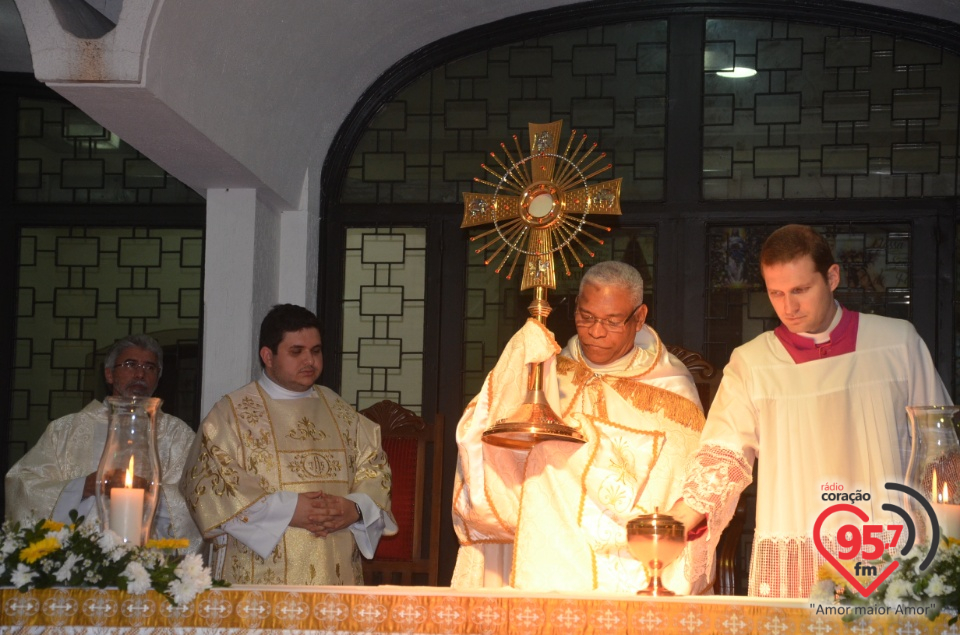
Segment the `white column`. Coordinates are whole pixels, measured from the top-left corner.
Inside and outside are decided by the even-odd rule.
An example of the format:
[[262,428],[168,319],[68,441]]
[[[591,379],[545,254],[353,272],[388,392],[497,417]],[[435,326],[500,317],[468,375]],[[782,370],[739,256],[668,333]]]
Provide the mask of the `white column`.
[[302,191],[298,209],[283,212],[280,217],[279,262],[279,302],[301,305],[316,313],[317,307],[317,288],[319,245],[319,198],[316,194],[317,186],[313,187],[311,192],[309,174],[304,179]]
[[278,242],[280,230],[279,215],[257,200],[255,188],[207,189],[206,238],[204,264],[203,374],[201,404],[201,417],[223,396],[250,381],[259,373],[257,343],[261,318],[277,300]]

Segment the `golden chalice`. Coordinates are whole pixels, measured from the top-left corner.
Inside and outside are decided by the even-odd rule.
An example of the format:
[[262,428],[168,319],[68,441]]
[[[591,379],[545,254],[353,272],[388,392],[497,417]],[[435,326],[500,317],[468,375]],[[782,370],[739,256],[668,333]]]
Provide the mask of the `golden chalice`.
[[660,579],[661,572],[681,554],[685,546],[685,532],[683,524],[671,516],[659,513],[657,508],[654,513],[641,515],[628,521],[626,528],[629,552],[648,569],[650,582],[646,588],[638,591],[638,595],[671,596],[676,594],[664,587]]

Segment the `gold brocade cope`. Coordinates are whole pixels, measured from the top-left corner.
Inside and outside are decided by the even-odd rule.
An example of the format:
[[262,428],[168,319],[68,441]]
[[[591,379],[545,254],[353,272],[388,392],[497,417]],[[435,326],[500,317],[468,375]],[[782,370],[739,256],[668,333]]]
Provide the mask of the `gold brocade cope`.
[[[584,150],[585,134],[573,145],[577,131],[573,130],[565,149],[559,153],[562,120],[545,124],[529,124],[530,154],[524,155],[517,136],[513,136],[517,157],[501,142],[506,161],[490,153],[503,172],[481,163],[481,168],[498,179],[495,183],[477,178],[476,182],[495,188],[492,194],[465,193],[462,229],[492,223],[494,229],[472,236],[473,241],[497,234],[475,251],[480,253],[497,243],[502,243],[484,263],[489,264],[506,248],[496,273],[512,260],[507,278],[511,278],[521,253],[525,255],[520,290],[535,288],[535,298],[529,309],[531,316],[544,324],[551,310],[547,298],[547,289],[556,289],[554,253],[559,253],[567,277],[571,275],[567,254],[582,268],[580,249],[591,258],[595,255],[581,239],[581,234],[602,245],[604,241],[588,231],[587,227],[610,231],[609,227],[586,221],[588,213],[619,215],[620,179],[590,185],[589,180],[611,168],[612,164],[594,166],[607,155],[600,153],[591,158],[597,143]],[[585,439],[579,431],[570,427],[553,411],[543,391],[543,365],[537,364],[530,369],[527,395],[515,412],[491,425],[483,435],[483,442],[513,449],[527,449],[538,443],[552,440],[584,443]]]

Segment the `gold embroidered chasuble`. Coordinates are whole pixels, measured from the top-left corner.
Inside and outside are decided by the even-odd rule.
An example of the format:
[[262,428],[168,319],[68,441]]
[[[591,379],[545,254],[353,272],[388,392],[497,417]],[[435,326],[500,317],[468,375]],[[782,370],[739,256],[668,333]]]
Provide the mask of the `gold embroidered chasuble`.
[[221,529],[224,523],[235,518],[245,523],[244,511],[265,496],[279,491],[300,492],[322,491],[341,496],[357,492],[366,494],[389,515],[391,472],[381,445],[379,425],[360,415],[331,389],[315,385],[317,398],[273,400],[254,382],[220,399],[203,422],[180,485],[192,513],[205,537],[214,539],[214,574],[236,584],[338,585],[362,585],[361,556],[349,528],[318,538],[305,529],[288,527],[272,553],[265,559]]
[[[458,426],[459,463],[454,494],[454,522],[461,545],[452,585],[463,588],[503,584],[526,590],[631,592],[647,584],[645,569],[627,550],[625,524],[636,515],[668,509],[681,496],[683,464],[696,450],[704,419],[694,383],[684,365],[665,350],[655,332],[646,326],[636,335],[636,348],[617,364],[592,369],[582,357],[576,336],[562,352],[549,331],[532,319],[510,341],[479,394],[467,408]],[[544,361],[544,390],[551,405],[567,424],[579,428],[588,440],[584,445],[554,440],[539,444],[529,451],[510,450],[480,442],[482,431],[493,422],[510,414],[524,398],[529,364]],[[709,582],[704,575],[694,579],[694,563],[706,559],[704,540],[690,542],[681,558],[667,569],[662,579],[666,586],[679,593],[700,592]]]

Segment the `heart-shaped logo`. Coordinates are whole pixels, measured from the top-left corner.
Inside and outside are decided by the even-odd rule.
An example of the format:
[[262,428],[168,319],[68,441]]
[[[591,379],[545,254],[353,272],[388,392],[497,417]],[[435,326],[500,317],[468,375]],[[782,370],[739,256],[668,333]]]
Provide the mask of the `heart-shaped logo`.
[[826,518],[837,512],[851,512],[864,522],[869,522],[869,517],[866,512],[851,504],[836,504],[827,508],[818,516],[813,529],[814,542],[818,551],[864,598],[869,597],[884,580],[898,568],[899,562],[893,561],[881,571],[869,586],[864,587],[851,571],[842,565],[840,561],[826,549],[822,542],[820,530]]

